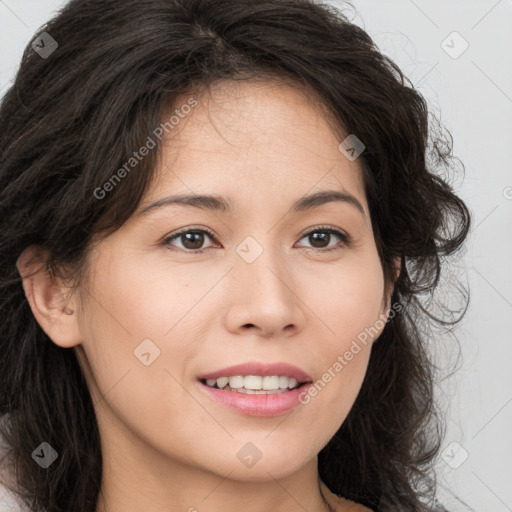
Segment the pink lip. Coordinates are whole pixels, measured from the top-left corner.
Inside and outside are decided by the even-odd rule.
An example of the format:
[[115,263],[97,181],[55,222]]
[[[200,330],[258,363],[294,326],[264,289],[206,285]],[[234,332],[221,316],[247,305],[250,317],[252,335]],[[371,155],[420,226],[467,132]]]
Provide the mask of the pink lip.
[[222,377],[227,377],[239,375],[245,376],[249,375],[266,376],[284,376],[293,377],[299,382],[312,382],[312,377],[296,366],[283,362],[267,364],[256,362],[248,362],[228,367],[198,376],[198,380],[215,379]]
[[234,391],[222,390],[216,388],[212,388],[201,382],[196,383],[201,390],[214,400],[241,413],[253,416],[275,416],[286,413],[301,403],[300,398],[302,394],[307,394],[309,386],[314,386],[312,382],[303,384],[298,388],[281,393],[269,394],[246,394]]

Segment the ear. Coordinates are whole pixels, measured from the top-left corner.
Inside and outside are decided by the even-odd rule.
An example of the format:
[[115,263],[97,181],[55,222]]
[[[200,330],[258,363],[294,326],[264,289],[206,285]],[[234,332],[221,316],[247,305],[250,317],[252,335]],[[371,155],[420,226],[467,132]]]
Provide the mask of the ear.
[[395,257],[393,261],[393,284],[395,283],[399,276],[401,271],[401,258],[399,257]]
[[63,281],[52,274],[46,266],[48,251],[41,246],[33,245],[24,250],[16,262],[16,266],[23,280],[23,288],[33,314],[40,326],[53,342],[60,347],[69,348],[81,344],[81,335],[78,324],[77,313],[78,309],[76,299],[70,297],[70,287],[65,286]]
[[400,274],[401,268],[401,258],[395,257],[393,261],[393,265],[392,266],[393,270],[392,283],[388,284],[384,293],[383,300],[383,313],[387,316],[391,307],[391,300],[394,288],[394,284],[398,278]]

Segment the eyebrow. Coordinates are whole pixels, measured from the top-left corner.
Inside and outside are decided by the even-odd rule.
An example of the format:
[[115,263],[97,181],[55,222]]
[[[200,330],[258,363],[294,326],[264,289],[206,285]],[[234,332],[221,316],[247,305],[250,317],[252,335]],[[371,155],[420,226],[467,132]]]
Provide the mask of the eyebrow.
[[[230,214],[235,210],[233,204],[229,199],[222,196],[214,195],[179,194],[165,197],[150,204],[141,210],[137,215],[142,215],[155,210],[172,205],[178,205],[198,208],[213,211],[218,211],[223,213]],[[340,202],[354,206],[365,218],[365,212],[363,207],[356,197],[349,193],[337,191],[327,191],[322,191],[303,197],[294,203],[291,208],[291,212],[300,212],[312,209],[331,202]]]

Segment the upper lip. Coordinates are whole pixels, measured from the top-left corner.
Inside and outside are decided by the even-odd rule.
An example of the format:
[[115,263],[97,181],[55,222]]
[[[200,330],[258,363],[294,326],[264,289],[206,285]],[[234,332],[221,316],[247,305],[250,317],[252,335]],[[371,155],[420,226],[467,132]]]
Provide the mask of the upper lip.
[[296,366],[283,362],[271,363],[247,362],[217,370],[209,373],[198,376],[198,380],[215,379],[222,377],[227,377],[240,375],[245,376],[249,375],[264,376],[286,376],[295,378],[299,382],[312,382],[311,376]]

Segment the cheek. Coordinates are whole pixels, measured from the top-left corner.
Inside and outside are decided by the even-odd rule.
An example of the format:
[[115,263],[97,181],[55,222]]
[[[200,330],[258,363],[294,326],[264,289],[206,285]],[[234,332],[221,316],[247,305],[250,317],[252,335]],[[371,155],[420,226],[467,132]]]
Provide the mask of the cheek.
[[[116,333],[115,337],[120,343],[122,339],[129,343],[151,337],[162,339],[180,323],[180,319],[184,317],[193,304],[197,303],[205,292],[208,284],[204,279],[193,281],[183,272],[173,270],[157,269],[134,257],[132,261],[118,259],[107,271],[104,267],[96,273],[94,280],[89,285],[91,291],[87,316],[94,319],[94,324],[100,326],[100,333],[108,331],[110,336]],[[205,289],[201,289],[201,283]]]
[[162,387],[162,379],[170,382],[171,378],[164,370],[168,370],[181,383],[184,379],[189,360],[193,357],[196,345],[190,341],[198,338],[208,322],[199,323],[197,316],[199,303],[212,285],[205,274],[200,278],[182,272],[165,270],[159,267],[143,267],[134,257],[133,262],[118,257],[113,265],[98,265],[94,278],[87,286],[88,291],[85,295],[84,315],[79,325],[83,336],[83,347],[92,370],[96,384],[102,394],[108,391],[129,371],[126,381],[130,381],[132,388],[137,383],[137,388],[146,388],[153,396],[154,390]]
[[316,268],[305,274],[302,279],[302,295],[315,314],[321,326],[323,337],[327,345],[341,350],[367,328],[375,324],[382,310],[382,304],[384,288],[384,280],[380,262],[376,253],[369,252],[365,254],[353,254],[320,272]]
[[377,253],[358,258],[348,259],[320,279],[317,272],[315,284],[307,290],[307,303],[316,306],[313,310],[318,313],[318,319],[313,322],[316,326],[321,325],[321,335],[315,335],[318,342],[311,356],[320,372],[315,378],[315,385],[304,398],[304,402],[308,402],[318,409],[317,413],[329,416],[326,421],[336,430],[349,412],[357,396],[366,372],[371,351],[372,342],[381,333],[385,323],[382,316],[382,304],[384,285],[383,274]]

